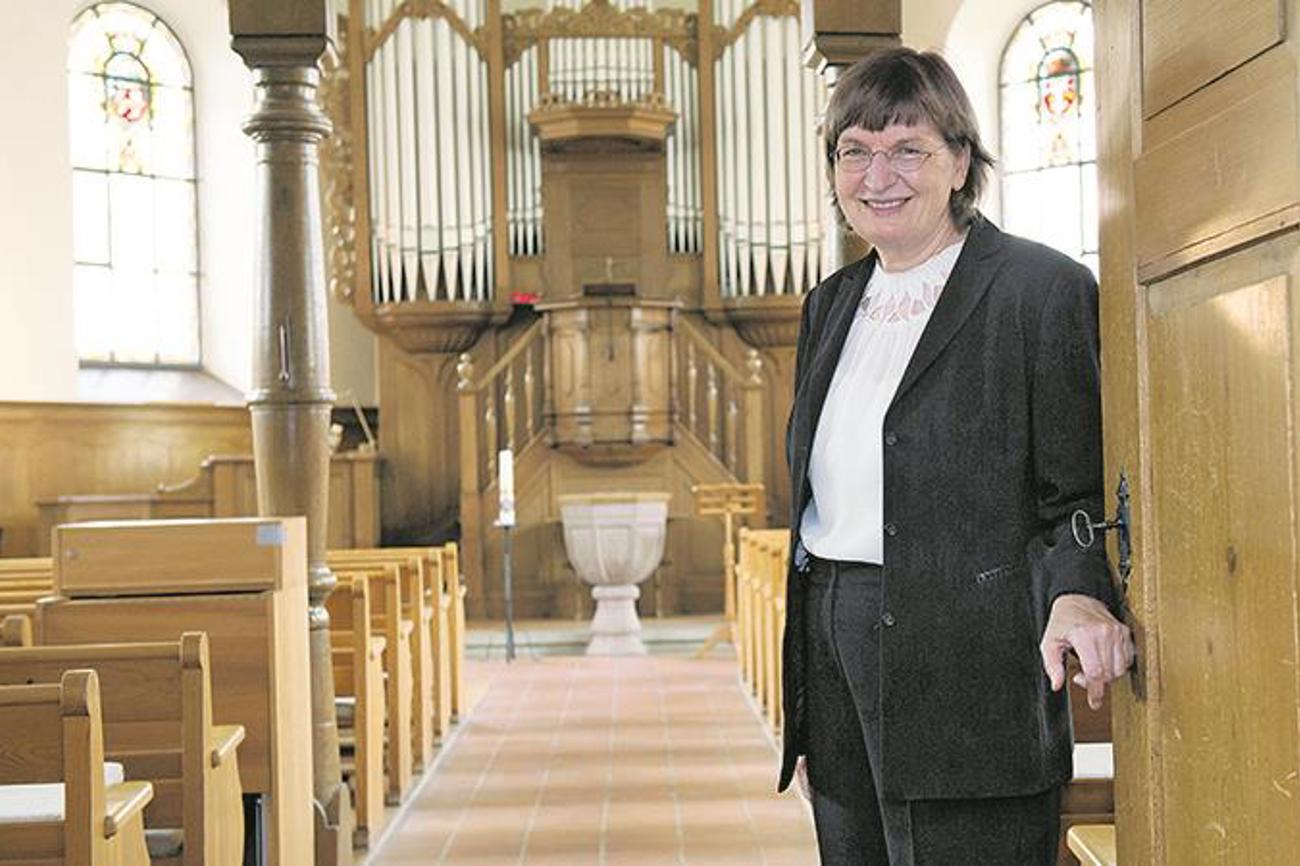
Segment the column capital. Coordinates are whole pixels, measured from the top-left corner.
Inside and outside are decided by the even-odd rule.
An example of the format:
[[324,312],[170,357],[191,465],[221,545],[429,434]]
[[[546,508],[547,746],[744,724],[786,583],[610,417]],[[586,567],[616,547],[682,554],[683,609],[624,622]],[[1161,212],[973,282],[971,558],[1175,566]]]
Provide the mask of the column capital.
[[801,26],[804,44],[805,64],[823,75],[829,67],[849,65],[875,50],[901,45],[901,0],[801,0]]
[[330,42],[335,41],[335,23],[328,0],[229,0],[229,18],[233,49],[250,68],[284,66],[314,66]]

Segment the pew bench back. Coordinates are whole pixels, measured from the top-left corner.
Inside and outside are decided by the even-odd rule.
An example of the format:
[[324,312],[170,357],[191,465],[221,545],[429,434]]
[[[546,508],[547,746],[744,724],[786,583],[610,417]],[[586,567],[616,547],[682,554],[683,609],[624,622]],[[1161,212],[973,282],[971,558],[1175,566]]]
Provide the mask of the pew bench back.
[[125,782],[109,786],[105,780],[102,716],[98,678],[93,670],[62,671],[54,683],[0,685],[0,785],[62,784],[63,815],[41,816],[35,821],[0,821],[0,863],[82,866],[149,866],[141,814],[154,793],[148,782]]
[[149,829],[182,831],[181,865],[237,866],[242,860],[243,818],[236,749],[244,734],[241,725],[213,727],[209,652],[206,634],[189,632],[175,642],[84,645],[0,649],[0,684],[57,683],[69,668],[93,668],[100,684],[104,754],[125,767],[127,778],[150,780],[155,796],[144,814]]

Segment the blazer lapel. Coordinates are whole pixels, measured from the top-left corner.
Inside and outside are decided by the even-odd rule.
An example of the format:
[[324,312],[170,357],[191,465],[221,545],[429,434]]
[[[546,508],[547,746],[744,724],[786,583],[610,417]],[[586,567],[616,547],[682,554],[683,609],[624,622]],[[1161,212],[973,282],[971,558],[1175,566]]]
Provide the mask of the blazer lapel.
[[807,427],[810,445],[840,355],[875,264],[875,254],[871,253],[864,262],[863,266],[846,274],[837,287],[821,331],[822,339],[816,348],[813,360],[808,372],[808,401],[805,405],[810,413],[810,423]]
[[891,406],[911,387],[944,350],[986,293],[996,272],[992,258],[1001,246],[1002,233],[981,214],[972,225],[964,246],[915,349],[892,401]]

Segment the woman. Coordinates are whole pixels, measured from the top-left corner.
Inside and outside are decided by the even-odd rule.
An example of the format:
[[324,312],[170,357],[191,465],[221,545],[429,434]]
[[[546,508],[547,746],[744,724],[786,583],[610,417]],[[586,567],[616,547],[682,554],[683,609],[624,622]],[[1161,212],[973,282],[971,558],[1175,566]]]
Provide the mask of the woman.
[[787,448],[793,483],[792,557],[784,654],[785,752],[780,787],[806,772],[823,864],[1034,866],[1055,863],[1060,789],[1071,778],[1071,740],[1062,656],[1076,651],[1092,706],[1100,705],[1106,683],[1121,675],[1133,661],[1131,635],[1109,612],[1115,603],[1103,550],[1079,548],[1069,530],[1072,512],[1103,513],[1096,284],[1087,268],[1042,246],[1003,234],[974,208],[990,166],[966,95],[948,64],[935,54],[896,49],[870,55],[837,82],[825,119],[826,154],[841,218],[874,249],[809,292],[803,308]]

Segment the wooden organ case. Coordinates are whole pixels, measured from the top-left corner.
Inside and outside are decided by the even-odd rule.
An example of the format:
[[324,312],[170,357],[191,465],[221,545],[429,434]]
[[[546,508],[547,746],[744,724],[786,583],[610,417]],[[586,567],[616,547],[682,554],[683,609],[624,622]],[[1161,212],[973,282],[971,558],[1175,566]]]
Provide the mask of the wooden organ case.
[[[691,8],[653,8],[641,0],[540,0],[530,9],[496,0],[454,0],[427,4],[350,0],[339,54],[327,64],[324,101],[340,135],[324,144],[331,287],[378,338],[383,537],[386,544],[460,540],[471,617],[502,613],[500,532],[494,528],[497,452],[514,452],[516,483],[516,611],[523,616],[587,616],[589,599],[564,557],[557,497],[609,489],[672,493],[664,563],[643,593],[642,613],[719,612],[723,600],[720,528],[692,513],[691,486],[701,483],[765,483],[768,496],[754,523],[787,509],[780,442],[793,376],[793,346],[802,294],[822,277],[825,178],[817,159],[816,115],[827,92],[817,72],[804,66],[796,0],[701,0]],[[751,98],[759,81],[766,83],[764,99]]]

